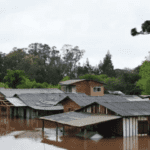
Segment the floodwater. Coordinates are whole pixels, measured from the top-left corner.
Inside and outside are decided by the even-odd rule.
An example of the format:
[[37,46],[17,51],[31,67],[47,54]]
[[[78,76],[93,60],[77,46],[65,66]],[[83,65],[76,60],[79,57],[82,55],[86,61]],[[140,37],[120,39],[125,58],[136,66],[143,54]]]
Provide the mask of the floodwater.
[[75,136],[72,131],[72,134],[66,132],[66,133],[63,137],[62,129],[59,125],[58,136],[57,138],[56,133],[55,123],[51,124],[47,122],[44,123],[44,135],[43,137],[42,130],[42,121],[37,119],[29,119],[15,118],[11,118],[3,116],[1,116],[0,119],[0,150],[54,150],[77,150],[100,150],[98,149],[105,150],[109,150],[113,149],[118,150],[146,150],[150,149],[150,136],[134,137],[127,138],[111,136],[106,138],[103,134],[103,136],[97,133],[89,138],[85,139],[83,137]]

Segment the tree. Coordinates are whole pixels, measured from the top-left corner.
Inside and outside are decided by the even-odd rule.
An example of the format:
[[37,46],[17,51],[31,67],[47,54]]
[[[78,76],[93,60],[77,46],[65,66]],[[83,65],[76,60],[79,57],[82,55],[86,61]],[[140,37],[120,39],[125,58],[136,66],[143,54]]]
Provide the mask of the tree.
[[139,86],[136,85],[136,83],[141,77],[137,74],[132,71],[133,72],[124,72],[123,77],[122,75],[121,81],[124,86],[124,90],[123,88],[124,93],[131,95],[140,94],[142,90],[141,90]]
[[142,29],[142,31],[138,32],[136,28],[131,29],[131,35],[134,36],[141,34],[145,34],[143,35],[148,34],[150,34],[150,20],[148,20],[144,22],[141,27]]
[[29,45],[28,48],[28,53],[35,56],[36,56],[40,57],[38,58],[43,62],[44,66],[50,57],[51,49],[49,46],[50,45],[44,44],[44,45],[40,43],[33,43]]
[[102,71],[102,74],[105,74],[110,77],[114,77],[115,75],[115,73],[113,65],[111,60],[111,56],[109,52],[110,51],[108,51],[104,59],[102,66],[100,67]]
[[13,70],[16,70],[18,65],[20,64],[22,60],[26,55],[25,49],[20,49],[15,47],[11,52],[6,55],[5,54],[4,62],[5,68]]
[[3,82],[3,79],[6,74],[6,69],[4,61],[5,59],[5,53],[0,52],[0,82]]
[[80,50],[78,46],[72,47],[74,46],[70,45],[65,44],[62,48],[61,51],[62,49],[63,55],[63,60],[66,64],[66,70],[67,76],[68,74],[71,78],[70,74],[71,76],[71,72],[74,72],[75,76],[77,76],[77,69],[76,64],[82,57],[85,51],[84,50]]
[[142,89],[142,94],[147,94],[146,85],[147,84],[150,77],[150,61],[146,61],[148,60],[144,61],[140,68],[139,75],[141,78],[137,81],[136,85],[140,86],[141,91]]
[[15,88],[20,84],[25,81],[25,77],[26,79],[27,77],[24,72],[25,71],[19,70],[7,70],[7,74],[4,78],[4,81],[6,85],[7,85],[11,88]]

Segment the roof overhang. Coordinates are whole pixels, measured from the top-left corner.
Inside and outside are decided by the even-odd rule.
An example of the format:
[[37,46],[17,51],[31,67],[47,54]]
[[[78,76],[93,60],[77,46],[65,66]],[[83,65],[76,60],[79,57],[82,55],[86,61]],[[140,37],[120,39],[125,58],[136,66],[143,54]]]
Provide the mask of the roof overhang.
[[41,117],[40,118],[40,119],[45,120],[46,120],[59,123],[61,124],[77,127],[82,127],[90,125],[97,124],[102,122],[111,121],[109,120],[119,119],[123,117],[112,115],[107,115],[99,114],[95,114],[79,112],[69,112],[67,113],[63,113],[49,116]]

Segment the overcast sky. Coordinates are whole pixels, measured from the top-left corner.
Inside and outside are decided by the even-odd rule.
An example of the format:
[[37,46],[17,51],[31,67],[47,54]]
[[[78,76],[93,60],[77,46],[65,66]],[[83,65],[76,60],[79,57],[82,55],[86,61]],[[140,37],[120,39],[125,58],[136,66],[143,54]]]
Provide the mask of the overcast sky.
[[133,38],[130,34],[130,30],[135,27],[139,30],[141,30],[141,24],[146,20],[150,20],[150,0],[28,0],[24,1],[18,0],[0,0],[0,51],[7,54],[15,47],[22,48],[27,48],[29,44],[37,42],[51,46],[56,46],[59,51],[64,44],[69,44],[73,46],[79,46],[80,49],[84,49],[85,53],[81,61],[81,65],[85,62],[87,57],[90,63],[94,66],[103,60],[108,50],[112,56],[112,61],[115,69],[119,68],[122,69],[126,67],[132,69],[137,66],[141,64],[141,62],[145,60],[145,57],[149,55],[150,47],[150,35],[140,35]]

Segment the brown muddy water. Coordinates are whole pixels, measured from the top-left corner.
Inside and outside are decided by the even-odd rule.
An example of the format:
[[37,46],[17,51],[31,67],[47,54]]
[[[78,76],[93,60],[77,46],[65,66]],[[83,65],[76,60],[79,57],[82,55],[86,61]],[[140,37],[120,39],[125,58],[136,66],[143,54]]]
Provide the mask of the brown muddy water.
[[45,124],[44,133],[44,138],[42,135],[42,124],[41,120],[35,119],[9,118],[1,115],[0,120],[0,150],[65,150],[99,150],[149,150],[150,148],[150,136],[137,137],[127,138],[111,136],[106,138],[101,135],[95,135],[90,138],[86,139],[74,135],[69,133],[63,136],[62,132],[60,127],[58,131],[58,140],[56,137],[56,131],[55,124],[50,123],[46,122]]

